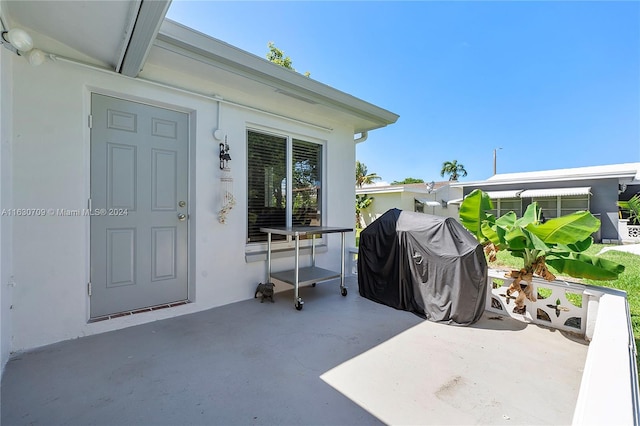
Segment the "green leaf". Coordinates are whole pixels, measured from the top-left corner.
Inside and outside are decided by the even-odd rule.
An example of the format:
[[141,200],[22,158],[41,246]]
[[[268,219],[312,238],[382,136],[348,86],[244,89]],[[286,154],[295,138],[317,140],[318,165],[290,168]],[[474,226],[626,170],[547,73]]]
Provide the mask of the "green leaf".
[[532,233],[528,233],[528,236],[534,249],[537,250],[544,252],[546,255],[546,252],[550,251],[552,247],[548,245],[537,236],[536,235]]
[[566,245],[558,244],[557,244],[553,246],[553,248],[547,253],[560,257],[567,257],[574,251]]
[[488,222],[484,221],[481,225],[481,230],[482,234],[500,250],[507,248],[504,240],[505,230],[495,225],[490,226]]
[[559,273],[568,275],[577,278],[586,278],[596,280],[612,280],[617,278],[620,273],[624,272],[625,266],[596,256],[591,256],[580,253],[571,253],[568,257],[554,258],[547,258],[546,263],[556,269]]
[[600,221],[589,212],[581,211],[560,217],[551,219],[542,224],[537,224],[531,223],[525,228],[536,235],[547,244],[573,244],[584,241],[600,228]]
[[518,250],[530,249],[534,247],[529,237],[529,233],[521,227],[515,227],[505,234],[505,240],[508,245],[511,249]]
[[629,200],[627,204],[630,211],[630,213],[629,220],[633,221],[637,221],[640,220],[640,195],[636,194]]
[[507,230],[511,228],[515,225],[517,218],[515,212],[511,211],[510,211],[499,218],[495,220],[496,225],[497,225]]
[[515,222],[516,226],[526,227],[530,224],[534,224],[538,222],[538,211],[540,210],[536,202],[531,202],[533,203],[529,204],[525,212],[522,217]]
[[489,197],[487,194],[480,190],[476,189],[466,196],[461,204],[459,214],[461,222],[478,240],[480,242],[486,241],[486,237],[482,233],[481,225],[483,221],[487,220],[486,210],[491,210],[493,206]]
[[571,251],[578,252],[583,252],[587,250],[593,243],[593,238],[590,234],[590,236],[585,239],[585,240],[577,242],[573,244],[567,244],[567,246]]

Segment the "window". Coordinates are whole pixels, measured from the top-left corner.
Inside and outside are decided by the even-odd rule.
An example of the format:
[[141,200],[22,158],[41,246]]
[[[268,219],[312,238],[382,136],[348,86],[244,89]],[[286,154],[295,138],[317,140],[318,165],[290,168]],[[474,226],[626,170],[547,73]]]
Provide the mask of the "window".
[[552,198],[533,198],[532,201],[537,203],[541,210],[544,218],[548,219],[557,217],[557,196]]
[[522,217],[522,202],[520,198],[501,198],[499,199],[493,199],[491,200],[495,209],[488,211],[498,217],[499,217],[511,211],[515,213],[517,217]]
[[562,216],[573,213],[579,211],[589,211],[589,196],[582,195],[580,196],[566,196],[560,197],[560,215]]
[[[322,223],[321,213],[322,209],[322,145],[285,136],[268,134],[248,129],[247,135],[248,145],[248,220],[247,243],[266,241],[266,234],[259,231],[261,227],[299,226],[318,225]],[[285,240],[285,236],[272,234],[272,241]]]
[[564,196],[541,198],[532,198],[532,201],[535,201],[542,210],[543,215],[547,219],[558,217],[573,213],[580,210],[589,211],[589,195],[579,195],[575,196]]

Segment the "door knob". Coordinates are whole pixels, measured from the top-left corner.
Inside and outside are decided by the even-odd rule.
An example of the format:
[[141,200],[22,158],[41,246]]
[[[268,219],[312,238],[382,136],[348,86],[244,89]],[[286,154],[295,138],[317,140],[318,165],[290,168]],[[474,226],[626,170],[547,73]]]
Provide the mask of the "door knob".
[[184,214],[178,214],[178,217],[179,221],[182,221],[186,220],[186,215]]

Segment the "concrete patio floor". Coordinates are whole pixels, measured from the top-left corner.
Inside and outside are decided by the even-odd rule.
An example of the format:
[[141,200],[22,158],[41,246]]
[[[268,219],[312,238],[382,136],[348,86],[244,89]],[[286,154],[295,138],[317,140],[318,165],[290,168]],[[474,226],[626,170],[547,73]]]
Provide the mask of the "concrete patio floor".
[[6,366],[1,385],[1,425],[334,425],[413,424],[571,424],[588,345],[562,333],[486,313],[478,323],[470,327],[458,327],[428,322],[408,313],[377,304],[359,296],[356,280],[350,279],[348,297],[341,297],[337,282],[320,283],[314,288],[300,289],[306,306],[299,312],[293,308],[292,291],[277,293],[274,304],[253,299],[201,312],[47,346],[14,356]]

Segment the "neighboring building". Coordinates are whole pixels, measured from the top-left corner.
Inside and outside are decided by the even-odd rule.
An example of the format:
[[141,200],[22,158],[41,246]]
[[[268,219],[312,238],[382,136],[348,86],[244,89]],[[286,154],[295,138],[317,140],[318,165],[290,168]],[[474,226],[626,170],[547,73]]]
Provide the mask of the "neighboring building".
[[356,188],[356,195],[365,194],[373,198],[372,204],[361,212],[362,226],[366,226],[390,209],[397,208],[401,210],[418,212],[441,216],[458,218],[458,205],[450,205],[450,201],[462,199],[462,188],[453,187],[450,181],[392,185],[385,182],[381,182]]
[[[0,2],[4,30],[24,28],[39,51],[17,53],[5,40],[0,51],[0,166],[2,215],[0,219],[0,367],[5,364],[11,352],[198,311],[250,298],[266,274],[266,242],[259,226],[305,223],[352,227],[354,188],[343,184],[354,179],[355,141],[364,139],[367,132],[396,122],[398,115],[164,18],[170,1]],[[325,236],[319,244],[317,263],[323,267],[340,270],[340,240]],[[274,269],[288,269],[293,262],[292,241],[275,241]],[[352,233],[349,248],[356,243]]]
[[581,210],[589,211],[601,220],[601,228],[595,238],[604,242],[618,242],[624,239],[619,233],[618,228],[619,214],[618,201],[628,200],[634,194],[640,192],[640,163],[620,164],[518,173],[497,174],[484,181],[454,183],[453,186],[463,189],[465,197],[475,189],[481,189],[489,194],[494,204],[494,214],[501,215],[511,210],[520,216],[531,202],[535,201],[541,207],[544,217],[548,219]]

